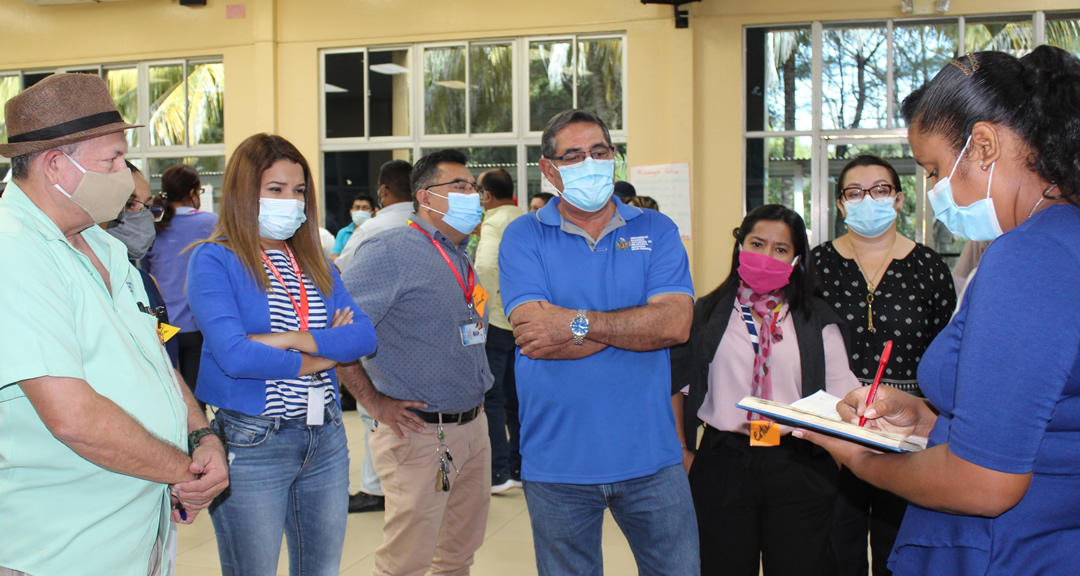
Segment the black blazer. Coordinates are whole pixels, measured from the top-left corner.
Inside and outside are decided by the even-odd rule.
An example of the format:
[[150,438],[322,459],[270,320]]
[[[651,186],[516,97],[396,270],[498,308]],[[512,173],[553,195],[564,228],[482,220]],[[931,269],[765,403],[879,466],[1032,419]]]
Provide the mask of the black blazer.
[[[697,428],[703,424],[697,414],[704,401],[708,387],[708,369],[726,330],[736,298],[736,289],[721,295],[711,317],[705,317],[709,298],[699,299],[695,305],[693,322],[689,339],[686,343],[671,348],[672,386],[672,396],[689,385],[689,392],[684,401],[684,431],[688,449],[696,453]],[[845,342],[845,347],[850,349],[850,339],[846,324],[835,315],[824,300],[814,297],[809,316],[802,310],[792,311],[798,345],[800,350],[803,398],[825,388],[825,361],[822,331],[829,323],[838,325]]]

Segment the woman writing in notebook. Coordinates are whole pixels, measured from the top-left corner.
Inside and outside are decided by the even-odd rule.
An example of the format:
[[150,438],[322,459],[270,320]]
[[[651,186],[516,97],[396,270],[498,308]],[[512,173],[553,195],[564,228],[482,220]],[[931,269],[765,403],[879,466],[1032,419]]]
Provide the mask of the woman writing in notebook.
[[[780,205],[766,205],[751,211],[734,233],[731,274],[717,289],[697,302],[690,341],[672,350],[673,389],[688,389],[684,408],[681,394],[674,397],[673,404],[698,520],[703,574],[757,575],[762,564],[766,576],[777,574],[830,575],[834,570],[829,538],[839,468],[826,451],[788,434],[788,430],[738,408],[734,404],[747,394],[788,404],[822,389],[839,397],[860,386],[850,369],[840,321],[823,301],[814,297],[814,275],[804,222],[797,213]],[[707,424],[699,447],[695,444],[700,423]]]
[[[822,284],[822,297],[849,326],[852,346],[849,351],[853,371],[863,386],[872,384],[886,341],[895,342],[881,382],[885,384],[921,397],[916,374],[919,361],[936,335],[948,324],[955,306],[955,292],[949,268],[936,252],[899,234],[896,219],[906,200],[898,173],[888,161],[873,155],[859,155],[842,168],[837,180],[836,203],[849,232],[812,250],[812,256]],[[870,531],[874,576],[888,576],[887,562],[907,504],[893,493],[873,487],[855,477],[847,468],[840,472],[840,490],[834,517],[832,542],[837,558],[839,576],[865,576],[867,572],[867,535]]]
[[806,432],[796,433],[826,447],[857,476],[910,501],[889,565],[897,576],[928,574],[1076,574],[1076,546],[1080,541],[1080,385],[1080,211],[1080,61],[1060,49],[1042,46],[1020,59],[1000,52],[982,52],[958,58],[903,102],[914,159],[928,172],[929,199],[936,216],[955,234],[974,240],[991,240],[959,311],[922,357],[917,380],[929,403],[884,385],[868,409],[865,388],[851,392],[837,408],[850,421],[866,414],[870,428],[930,437],[930,448],[914,454],[878,454],[850,443]]

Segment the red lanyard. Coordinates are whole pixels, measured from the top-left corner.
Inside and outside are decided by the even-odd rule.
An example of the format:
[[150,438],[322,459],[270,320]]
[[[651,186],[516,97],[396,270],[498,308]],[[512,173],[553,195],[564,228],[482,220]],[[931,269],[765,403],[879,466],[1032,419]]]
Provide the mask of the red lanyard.
[[286,245],[286,249],[289,257],[291,267],[299,282],[300,302],[298,304],[289,291],[282,276],[273,263],[264,252],[260,255],[264,263],[282,286],[292,305],[297,316],[300,330],[308,330],[308,325],[309,308],[307,291],[303,281],[303,273],[294,256],[290,249]]
[[455,276],[463,292],[467,306],[471,309],[473,305],[472,301],[476,284],[474,271],[471,265],[467,264],[468,269],[467,274],[467,284],[443,247],[418,225],[414,221],[409,221],[408,225],[424,234],[429,239],[439,252]]

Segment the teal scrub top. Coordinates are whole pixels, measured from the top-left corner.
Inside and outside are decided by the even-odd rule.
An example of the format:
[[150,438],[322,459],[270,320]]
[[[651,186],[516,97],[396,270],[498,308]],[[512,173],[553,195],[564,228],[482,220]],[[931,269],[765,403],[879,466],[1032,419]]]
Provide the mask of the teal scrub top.
[[147,575],[155,542],[169,531],[167,485],[111,472],[83,459],[50,433],[17,383],[23,380],[47,376],[83,379],[99,394],[113,401],[155,436],[186,449],[187,409],[156,329],[156,320],[138,307],[149,302],[139,273],[128,261],[126,247],[95,225],[81,233],[110,274],[111,294],[88,258],[68,243],[55,223],[12,181],[0,199],[0,417],[0,566],[40,576],[78,574]]

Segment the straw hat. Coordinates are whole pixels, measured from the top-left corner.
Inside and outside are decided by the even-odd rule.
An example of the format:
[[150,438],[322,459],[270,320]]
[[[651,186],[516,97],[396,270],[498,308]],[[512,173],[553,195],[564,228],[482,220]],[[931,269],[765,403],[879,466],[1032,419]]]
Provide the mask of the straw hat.
[[48,77],[9,100],[5,107],[8,137],[8,144],[0,145],[0,155],[9,158],[39,152],[125,130],[140,126],[126,123],[116,108],[106,84],[99,76],[86,74],[57,74]]

